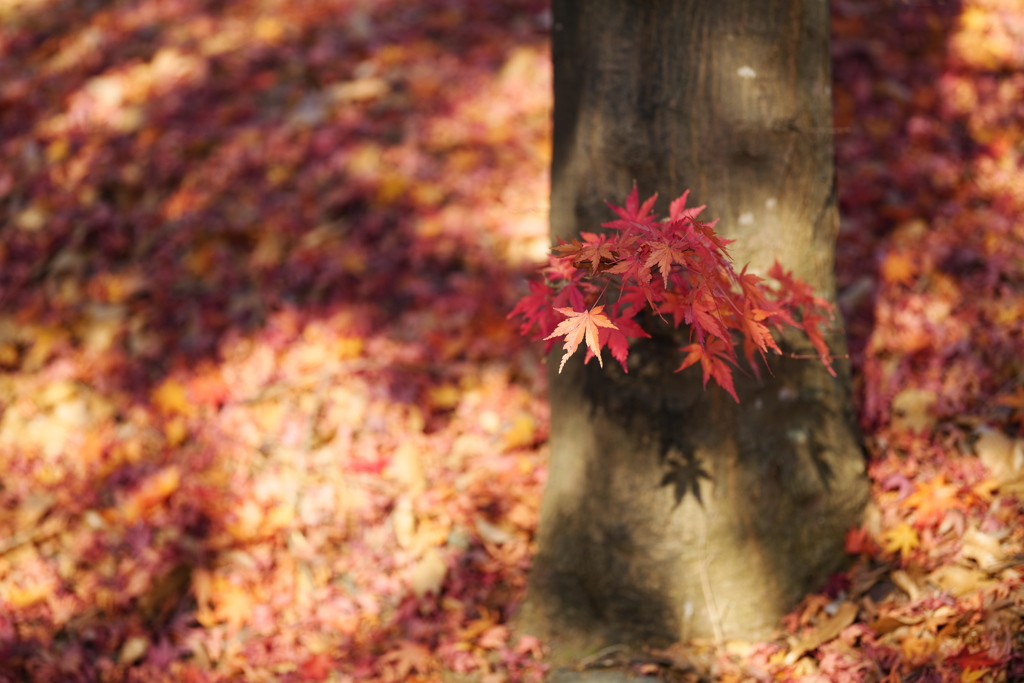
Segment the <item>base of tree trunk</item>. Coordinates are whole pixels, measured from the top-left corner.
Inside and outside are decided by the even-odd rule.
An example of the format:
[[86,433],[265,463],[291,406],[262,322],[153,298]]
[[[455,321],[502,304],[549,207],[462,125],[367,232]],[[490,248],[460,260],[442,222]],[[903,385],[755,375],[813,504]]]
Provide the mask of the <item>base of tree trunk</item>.
[[610,643],[665,644],[697,638],[729,639],[767,636],[806,593],[819,587],[847,561],[843,549],[846,530],[858,523],[869,492],[864,461],[849,412],[845,382],[831,377],[817,360],[773,358],[763,381],[738,376],[739,406],[717,386],[702,390],[699,369],[673,374],[679,363],[678,346],[662,340],[644,340],[631,351],[630,375],[617,368],[570,362],[561,376],[551,377],[552,457],[529,596],[520,619],[522,630],[557,640],[555,649],[567,660]]

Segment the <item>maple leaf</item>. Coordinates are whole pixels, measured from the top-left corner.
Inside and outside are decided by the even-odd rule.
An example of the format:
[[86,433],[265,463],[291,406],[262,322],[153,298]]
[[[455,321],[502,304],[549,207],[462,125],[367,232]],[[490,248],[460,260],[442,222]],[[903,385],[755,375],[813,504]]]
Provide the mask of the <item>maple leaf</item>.
[[944,475],[940,475],[929,481],[918,484],[914,492],[901,501],[901,506],[916,510],[915,525],[920,526],[930,526],[940,523],[945,517],[947,512],[951,510],[966,510],[966,505],[960,494],[958,487],[947,483]]
[[1002,660],[992,657],[988,652],[983,650],[972,652],[965,645],[958,654],[948,657],[946,661],[957,666],[965,673],[969,670],[984,670],[1004,663]]
[[482,648],[490,650],[499,650],[507,645],[510,635],[507,627],[503,625],[493,625],[481,634],[477,640],[477,645]]
[[544,655],[544,647],[542,641],[537,637],[530,635],[522,635],[517,642],[514,648],[515,652],[522,655],[530,654],[533,657],[538,660],[542,659]]
[[728,259],[727,252],[728,245],[736,241],[723,238],[718,236],[714,229],[720,219],[716,219],[710,222],[693,221],[692,225],[694,234],[698,235],[703,238],[703,241],[710,242],[712,246],[706,247],[712,254],[716,254]]
[[866,554],[867,555],[873,554],[875,545],[871,535],[868,530],[862,527],[856,527],[850,529],[846,534],[844,546],[844,550],[847,554],[854,555]]
[[744,335],[744,352],[748,363],[755,373],[758,373],[758,367],[754,359],[754,350],[759,351],[763,360],[767,350],[771,349],[777,353],[781,353],[769,329],[762,323],[769,315],[761,309],[751,310],[748,302],[745,313],[739,316],[741,328]]
[[250,620],[254,606],[252,597],[250,592],[225,580],[218,577],[216,583],[219,589],[213,597],[215,603],[214,618],[219,621],[227,623],[231,632],[236,632]]
[[559,373],[561,372],[567,359],[576,351],[581,341],[585,339],[587,347],[594,353],[603,368],[603,363],[600,352],[598,327],[617,329],[614,323],[602,313],[604,306],[600,305],[590,310],[576,311],[571,308],[558,308],[557,311],[567,316],[545,340],[565,335],[564,353],[559,366]]
[[648,269],[653,265],[657,265],[663,277],[664,285],[668,287],[669,274],[674,263],[686,265],[685,252],[689,249],[678,242],[662,240],[653,244],[649,255],[644,263],[643,268]]
[[632,281],[636,284],[626,289],[642,292],[646,302],[655,311],[659,310],[656,300],[657,298],[651,284],[652,277],[649,266],[645,266],[642,260],[635,255],[632,255],[621,259],[616,265],[609,269],[608,273],[620,276],[624,282]]
[[563,280],[567,280],[573,282],[578,282],[582,277],[582,273],[579,272],[575,265],[573,256],[558,256],[550,255],[548,265],[543,268],[542,271],[547,279],[552,281]]
[[526,335],[535,325],[541,328],[543,334],[545,314],[549,314],[551,308],[549,290],[548,286],[540,282],[532,281],[528,283],[530,293],[519,300],[506,318],[512,318],[518,315],[523,317],[524,321],[520,327],[520,333]]
[[564,257],[572,256],[574,266],[579,267],[585,263],[590,263],[590,271],[593,276],[609,266],[603,264],[614,264],[617,260],[617,256],[609,244],[607,236],[582,231],[581,235],[584,239],[584,244],[575,239],[569,244],[564,244],[554,247]]
[[169,414],[179,414],[190,417],[195,411],[195,407],[189,397],[185,386],[174,378],[168,378],[152,392],[151,399],[156,406],[163,412]]
[[689,353],[676,371],[676,373],[700,361],[703,373],[703,386],[706,387],[709,377],[714,377],[717,383],[731,395],[737,403],[740,403],[733,384],[732,373],[726,362],[729,357],[728,348],[722,340],[716,337],[708,340],[705,344],[694,343],[680,349]]
[[388,680],[395,681],[406,680],[411,672],[426,673],[431,669],[433,658],[429,649],[421,644],[406,640],[400,640],[395,649],[391,650],[380,657],[379,662],[387,668],[385,676]]
[[[637,309],[632,308],[625,314],[611,318],[616,328],[608,328],[602,327],[599,331],[599,346],[603,348],[607,346],[615,359],[619,361],[623,371],[628,373],[627,361],[629,348],[629,338],[649,338],[650,336],[641,326],[632,319]],[[588,349],[586,361],[590,359],[594,354]]]
[[684,306],[684,318],[687,323],[693,326],[699,339],[703,339],[706,332],[720,339],[725,339],[729,336],[717,315],[719,308],[714,298],[704,287],[692,292]]
[[809,340],[815,348],[819,355],[821,361],[832,376],[836,378],[837,374],[831,364],[831,360],[830,351],[823,337],[821,329],[821,324],[826,318],[817,315],[809,314],[805,312],[801,326]]
[[754,308],[765,309],[770,308],[765,296],[766,291],[761,283],[766,280],[752,273],[746,273],[749,264],[745,266],[737,277],[742,292]]
[[883,550],[889,553],[894,554],[898,552],[902,560],[905,562],[910,553],[920,545],[920,539],[918,533],[908,524],[904,522],[882,534],[881,542],[881,546]]
[[676,199],[671,202],[669,208],[669,221],[673,223],[687,221],[692,222],[706,207],[706,205],[686,209],[685,206],[690,190],[686,190]]
[[648,223],[655,219],[655,215],[648,215],[657,198],[657,194],[652,195],[640,206],[636,181],[634,181],[633,188],[630,194],[627,198],[625,207],[619,207],[609,203],[605,203],[622,219],[605,223],[601,226],[619,229],[630,229],[637,223]]
[[298,672],[302,679],[308,681],[322,681],[326,679],[335,668],[334,663],[329,654],[325,653],[314,654],[299,666]]

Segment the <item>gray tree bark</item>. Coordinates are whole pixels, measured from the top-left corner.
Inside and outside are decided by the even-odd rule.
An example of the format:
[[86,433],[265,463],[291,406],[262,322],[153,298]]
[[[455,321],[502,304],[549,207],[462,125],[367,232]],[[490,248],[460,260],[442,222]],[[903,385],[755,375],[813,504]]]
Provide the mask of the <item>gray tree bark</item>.
[[[556,657],[609,642],[668,642],[697,638],[753,638],[767,635],[781,616],[843,564],[844,532],[859,521],[868,491],[863,458],[852,416],[847,366],[838,361],[838,381],[815,360],[774,357],[760,381],[735,371],[739,405],[712,382],[704,392],[697,367],[674,375],[686,337],[667,328],[632,347],[628,375],[612,362],[603,369],[573,357],[560,376],[551,362],[552,433],[550,475],[542,507],[538,546],[523,623],[525,629],[554,639]],[[775,259],[812,284],[820,295],[834,299],[833,259],[838,220],[834,185],[827,0],[554,0],[553,43],[555,97],[551,227],[554,238],[575,235],[614,218],[603,202],[622,204],[635,178],[643,198],[657,191],[662,216],[669,201],[690,187],[690,204],[708,204],[702,219],[721,218],[718,232],[738,241],[730,247],[737,264],[764,273]],[[791,334],[779,342],[788,355],[814,354],[807,341]],[[827,340],[837,355],[846,352],[840,331]]]

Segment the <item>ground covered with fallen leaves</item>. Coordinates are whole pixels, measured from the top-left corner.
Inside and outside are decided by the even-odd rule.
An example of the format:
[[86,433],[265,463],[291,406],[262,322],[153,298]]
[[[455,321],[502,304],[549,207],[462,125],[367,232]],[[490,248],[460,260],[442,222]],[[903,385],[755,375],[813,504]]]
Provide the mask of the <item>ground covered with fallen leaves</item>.
[[[548,420],[540,350],[519,337],[505,316],[525,290],[524,277],[545,253],[550,124],[549,12],[541,0],[263,0],[19,0],[0,9],[0,681],[434,681],[464,673],[479,681],[535,680],[544,672],[543,643],[510,633],[509,620],[523,596],[544,476]],[[1024,677],[1024,157],[1024,8],[1015,0],[916,1],[835,0],[833,17],[837,146],[843,219],[838,271],[875,494],[866,524],[847,536],[852,569],[798,607],[772,642],[701,644],[617,663],[665,679],[879,681],[1019,680]]]

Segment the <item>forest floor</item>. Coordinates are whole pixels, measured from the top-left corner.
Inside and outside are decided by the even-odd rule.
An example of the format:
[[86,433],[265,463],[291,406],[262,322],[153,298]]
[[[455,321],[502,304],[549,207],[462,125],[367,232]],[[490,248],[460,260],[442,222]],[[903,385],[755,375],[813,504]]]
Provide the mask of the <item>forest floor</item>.
[[[25,0],[0,5],[0,625],[0,681],[434,681],[460,673],[482,682],[537,680],[546,670],[543,642],[511,633],[508,622],[523,597],[545,471],[548,418],[541,353],[505,319],[546,250],[551,91],[548,3],[538,0],[266,0]],[[836,134],[842,225],[837,267],[874,493],[868,521],[847,536],[852,568],[798,606],[768,642],[705,643],[603,663],[663,680],[1008,681],[1024,679],[1024,9],[1016,0],[834,0]]]

